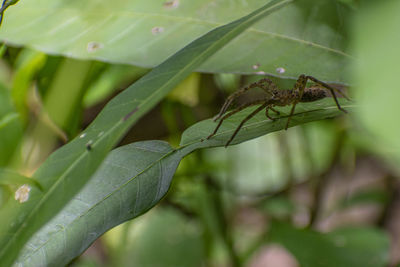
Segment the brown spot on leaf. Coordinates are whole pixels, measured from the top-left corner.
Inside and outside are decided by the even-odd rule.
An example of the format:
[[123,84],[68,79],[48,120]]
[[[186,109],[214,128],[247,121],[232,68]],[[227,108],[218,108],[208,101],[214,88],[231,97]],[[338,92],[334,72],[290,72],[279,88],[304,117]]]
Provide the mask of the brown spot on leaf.
[[170,1],[167,1],[163,4],[164,8],[169,9],[177,8],[179,5],[179,0],[174,0]]
[[136,107],[126,115],[124,116],[123,121],[125,121],[129,119],[133,114],[139,110],[139,109],[140,108]]

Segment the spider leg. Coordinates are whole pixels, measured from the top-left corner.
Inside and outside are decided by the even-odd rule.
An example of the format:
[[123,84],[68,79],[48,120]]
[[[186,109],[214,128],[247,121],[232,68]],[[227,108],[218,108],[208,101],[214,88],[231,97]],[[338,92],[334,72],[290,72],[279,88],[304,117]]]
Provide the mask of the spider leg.
[[295,109],[295,105],[296,106],[298,102],[294,102],[296,103],[293,103],[293,105],[289,115],[288,118],[285,128],[285,130],[287,130],[290,122],[291,118],[293,115]]
[[307,81],[307,77],[304,74],[300,75],[293,89],[294,97],[293,105],[289,115],[288,118],[285,128],[285,130],[287,130],[292,116],[293,116],[297,103],[299,102],[302,97],[304,90],[306,86]]
[[328,89],[332,94],[332,96],[339,110],[344,111],[342,112],[347,113],[347,111],[341,107],[338,101],[336,96],[335,91],[341,95],[348,100],[350,100],[344,93],[337,89],[319,80],[314,77],[310,76],[306,76],[306,79],[308,79]]
[[232,142],[234,138],[237,134],[244,124],[246,122],[254,116],[259,112],[269,105],[268,101],[267,103],[266,101],[264,104],[259,107],[251,113],[244,119],[242,121],[236,129],[234,133],[233,133],[231,137],[225,145],[226,148],[231,142]]
[[277,115],[280,115],[280,112],[276,110],[272,107],[272,105],[268,106],[266,108],[266,118],[267,116],[270,120],[275,121],[276,119],[277,118],[273,118],[270,116],[269,115],[268,111],[270,110],[274,111]]
[[280,112],[276,110],[271,106],[270,108],[269,106],[269,109],[276,113],[278,115],[280,115]]
[[226,119],[239,112],[247,107],[254,105],[265,103],[266,102],[263,98],[263,100],[258,100],[244,104],[235,109],[219,118],[216,119],[220,119],[218,124],[212,134],[211,134],[206,138],[209,139],[216,134],[219,128],[222,124],[222,122]]
[[214,119],[214,121],[215,121],[222,117],[223,115],[228,109],[235,99],[243,94],[249,90],[255,88],[260,88],[270,95],[272,95],[271,91],[276,90],[276,86],[271,80],[267,78],[264,78],[247,86],[230,95],[225,102],[222,107],[220,111]]
[[272,96],[273,94],[274,96],[274,92],[278,90],[277,86],[271,80],[267,78],[262,78],[258,83],[258,87],[265,91],[268,94]]
[[250,85],[243,88],[230,95],[226,100],[217,116],[214,118],[214,122],[215,121],[222,117],[232,103],[235,99],[243,94],[247,91],[253,88],[256,88],[257,86],[257,82],[251,84]]

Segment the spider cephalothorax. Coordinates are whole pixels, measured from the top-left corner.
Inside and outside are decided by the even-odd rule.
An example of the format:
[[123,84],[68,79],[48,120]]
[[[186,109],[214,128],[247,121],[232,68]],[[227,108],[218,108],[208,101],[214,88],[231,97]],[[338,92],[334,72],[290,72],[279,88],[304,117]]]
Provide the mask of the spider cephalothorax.
[[[300,102],[312,102],[329,96],[324,88],[328,89],[330,91],[338,109],[346,113],[346,112],[340,105],[336,96],[335,91],[347,99],[349,98],[339,90],[311,76],[302,75],[300,75],[292,89],[279,90],[275,84],[269,78],[264,78],[241,89],[229,96],[222,107],[219,113],[214,119],[214,121],[220,120],[212,134],[207,137],[208,139],[215,135],[224,120],[247,107],[255,105],[261,105],[245,118],[239,125],[225,146],[229,145],[246,121],[247,121],[259,112],[265,108],[266,110],[266,115],[269,119],[274,120],[268,113],[269,109],[279,115],[278,111],[273,108],[276,106],[283,106],[292,105],[292,107],[285,128],[287,130],[296,105]],[[228,113],[225,112],[233,102],[236,99],[247,91],[254,88],[260,88],[266,92],[268,96],[264,98],[249,102],[240,106]],[[317,84],[310,87],[306,87],[308,79]]]

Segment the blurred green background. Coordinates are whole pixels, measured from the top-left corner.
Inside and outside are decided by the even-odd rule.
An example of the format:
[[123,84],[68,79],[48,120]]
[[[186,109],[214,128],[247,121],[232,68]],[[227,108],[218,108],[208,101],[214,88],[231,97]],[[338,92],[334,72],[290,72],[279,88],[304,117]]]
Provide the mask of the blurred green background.
[[[84,254],[72,262],[71,266],[340,266],[396,266],[400,261],[400,171],[399,75],[400,49],[400,1],[379,1],[333,0],[315,1],[299,0],[257,24],[226,47],[183,82],[154,109],[142,118],[123,139],[120,145],[142,140],[166,139],[173,147],[178,147],[181,133],[192,124],[215,115],[228,95],[266,74],[283,88],[291,88],[299,73],[306,73],[325,81],[349,87],[347,91],[357,105],[354,113],[328,120],[311,123],[267,135],[236,146],[196,151],[182,160],[175,175],[170,191],[158,206],[139,218],[116,227],[97,240]],[[87,126],[110,99],[190,41],[213,28],[242,16],[263,4],[256,1],[130,1],[88,1],[39,0],[20,2],[6,10],[0,34],[3,44],[0,50],[0,166],[30,176],[53,151],[75,137]],[[0,206],[10,194],[6,188],[0,188]]]

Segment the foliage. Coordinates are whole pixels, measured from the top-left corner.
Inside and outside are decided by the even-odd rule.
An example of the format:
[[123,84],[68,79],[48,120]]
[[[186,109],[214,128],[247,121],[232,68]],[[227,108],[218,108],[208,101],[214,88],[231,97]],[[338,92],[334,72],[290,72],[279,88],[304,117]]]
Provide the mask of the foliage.
[[[12,44],[23,45],[53,54],[60,54],[82,59],[98,59],[106,62],[130,64],[145,67],[154,67],[195,39],[216,27],[221,26],[237,18],[241,17],[262,6],[261,2],[256,0],[231,2],[227,0],[217,1],[168,1],[176,2],[176,6],[163,4],[169,2],[159,0],[144,4],[140,1],[87,1],[83,6],[80,1],[44,0],[35,2],[27,1],[19,3],[17,8],[11,8],[7,14],[7,22],[3,27],[0,38]],[[259,73],[267,73],[284,77],[297,77],[299,73],[306,73],[328,81],[349,82],[343,67],[352,58],[346,50],[347,29],[344,27],[351,12],[349,8],[332,1],[297,0],[296,2],[259,22],[230,43],[196,70],[211,72],[229,72],[246,74]],[[315,62],[309,59],[316,56],[319,60],[319,67],[315,66]],[[283,68],[287,71],[282,75],[276,68]]]
[[[380,225],[390,217],[388,211],[396,196],[395,188],[367,188],[336,201],[330,209],[323,206],[325,189],[335,167],[359,170],[353,164],[355,151],[364,145],[354,137],[355,130],[347,125],[354,112],[357,121],[379,138],[378,149],[397,133],[394,125],[391,132],[381,135],[382,124],[375,123],[378,112],[371,114],[371,98],[362,96],[366,92],[376,92],[376,84],[370,78],[376,69],[354,64],[353,51],[348,49],[351,43],[363,61],[388,63],[389,57],[368,58],[372,45],[362,46],[370,39],[357,24],[355,38],[349,33],[351,20],[357,13],[361,24],[372,16],[364,5],[351,1],[273,0],[262,6],[258,1],[124,1],[42,1],[22,1],[6,10],[0,36],[7,46],[2,47],[3,63],[0,68],[0,165],[19,171],[2,170],[0,178],[0,259],[3,265],[36,266],[85,265],[85,258],[74,260],[92,244],[102,242],[107,245],[107,260],[91,264],[117,266],[177,266],[226,265],[239,266],[251,264],[263,245],[280,244],[290,252],[301,266],[387,266],[389,243],[386,233],[376,226],[335,228],[328,233],[317,232],[330,212],[343,212],[356,206],[374,204],[383,209]],[[284,129],[291,106],[279,107],[280,117],[272,122],[262,112],[247,122],[231,144],[244,144],[221,150],[239,123],[256,108],[247,108],[226,120],[216,135],[206,140],[216,125],[210,118],[220,105],[214,100],[222,97],[211,87],[219,87],[225,94],[266,74],[282,88],[290,88],[302,72],[343,87],[357,79],[357,102],[340,99],[340,103],[351,115],[320,123],[314,122],[342,115],[331,98],[297,105],[290,127],[300,125],[283,133],[275,133]],[[305,184],[313,205],[293,201],[293,193],[301,189]],[[31,185],[26,199],[17,198],[14,192],[22,183]],[[305,223],[296,222],[296,215],[306,209],[308,218]],[[114,227],[150,211],[150,213],[109,231]],[[394,85],[389,71],[386,86]],[[200,102],[211,107],[196,110]],[[388,38],[393,29],[379,33]],[[146,141],[137,141],[141,130]],[[382,100],[379,111],[386,112]],[[249,228],[241,220],[256,225]],[[162,137],[170,142],[153,140]],[[214,74],[198,74],[196,70]],[[117,95],[118,89],[129,87]],[[390,177],[384,183],[394,183]],[[65,143],[53,153],[61,142]]]
[[[372,5],[367,8],[357,19],[355,35],[354,48],[357,53],[360,60],[354,63],[355,67],[354,79],[360,89],[355,93],[361,105],[357,115],[362,125],[372,136],[367,139],[373,139],[375,144],[374,149],[378,151],[396,166],[400,159],[400,142],[398,137],[400,132],[400,127],[398,123],[391,123],[397,120],[396,116],[400,111],[396,101],[400,98],[399,90],[394,90],[391,88],[398,88],[398,84],[397,77],[392,73],[397,67],[400,54],[396,48],[400,42],[400,38],[397,34],[393,34],[400,24],[400,19],[394,13],[400,9],[400,4],[395,1],[389,1],[386,3],[376,7]],[[375,20],[379,20],[379,24],[370,24]],[[371,41],[371,36],[374,36]]]

